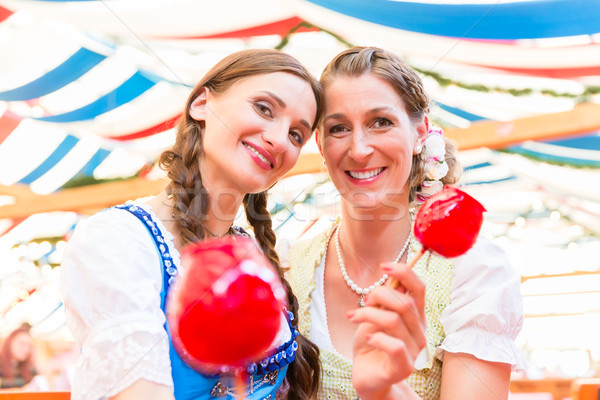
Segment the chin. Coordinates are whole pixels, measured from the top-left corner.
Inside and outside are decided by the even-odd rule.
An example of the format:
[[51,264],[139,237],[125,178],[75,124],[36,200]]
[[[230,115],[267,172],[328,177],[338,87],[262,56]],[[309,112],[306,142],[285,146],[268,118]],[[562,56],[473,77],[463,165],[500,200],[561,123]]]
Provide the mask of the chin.
[[398,217],[404,215],[409,211],[406,208],[406,203],[400,202],[399,199],[390,198],[389,196],[366,196],[360,199],[356,198],[352,199],[345,198],[349,205],[358,213],[370,213],[368,212],[377,213],[383,215],[389,215],[390,220]]
[[382,206],[382,200],[378,197],[364,197],[361,195],[357,195],[353,198],[346,198],[346,200],[351,207],[356,209],[368,211],[369,210],[374,210]]
[[250,182],[246,181],[243,187],[243,191],[246,193],[254,193],[254,194],[262,192],[267,190],[274,184],[270,184],[263,182]]
[[351,204],[356,207],[363,206],[374,206],[381,201],[384,197],[384,193],[380,190],[370,190],[365,188],[359,187],[358,188],[354,187],[344,193],[343,197]]

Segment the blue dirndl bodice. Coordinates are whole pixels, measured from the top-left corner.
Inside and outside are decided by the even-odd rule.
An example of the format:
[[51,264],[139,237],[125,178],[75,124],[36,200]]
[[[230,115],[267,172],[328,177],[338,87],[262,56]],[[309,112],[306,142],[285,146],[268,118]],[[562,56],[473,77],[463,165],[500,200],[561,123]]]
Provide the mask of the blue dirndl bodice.
[[[248,400],[274,400],[275,395],[284,380],[288,365],[294,360],[297,347],[296,339],[298,333],[291,323],[293,316],[288,312],[288,322],[291,333],[291,339],[282,345],[268,352],[269,356],[259,362],[251,364],[247,369],[250,379],[245,395]],[[236,397],[233,389],[234,383],[232,377],[226,374],[210,375],[210,376],[199,373],[186,364],[179,356],[170,340],[170,357],[175,396],[176,400],[195,400],[219,398],[232,399]],[[129,212],[139,219],[146,227],[154,240],[163,268],[163,283],[161,293],[161,308],[165,313],[165,304],[170,286],[176,278],[178,271],[163,235],[150,213],[135,204],[129,203],[115,207]],[[167,321],[164,326],[170,338],[171,334]]]

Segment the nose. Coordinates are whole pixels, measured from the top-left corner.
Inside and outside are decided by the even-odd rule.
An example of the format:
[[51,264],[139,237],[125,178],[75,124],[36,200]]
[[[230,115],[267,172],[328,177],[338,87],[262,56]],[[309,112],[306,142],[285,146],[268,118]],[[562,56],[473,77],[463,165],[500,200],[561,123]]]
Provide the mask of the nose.
[[276,126],[274,125],[263,131],[262,136],[263,141],[266,143],[266,147],[270,150],[274,152],[282,152],[285,148],[287,141],[289,127],[283,126],[286,124],[277,124]]
[[352,133],[351,146],[348,152],[348,156],[356,161],[363,161],[369,158],[373,153],[373,149],[370,143],[368,134],[361,129],[355,129]]

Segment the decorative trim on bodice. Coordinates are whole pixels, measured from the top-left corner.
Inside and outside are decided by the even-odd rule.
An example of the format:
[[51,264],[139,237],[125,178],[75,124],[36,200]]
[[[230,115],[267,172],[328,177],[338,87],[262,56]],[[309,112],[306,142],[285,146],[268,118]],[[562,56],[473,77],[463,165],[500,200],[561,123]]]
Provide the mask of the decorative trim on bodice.
[[[247,368],[247,372],[252,376],[249,390],[250,394],[266,383],[273,385],[277,379],[277,371],[294,361],[298,344],[296,340],[299,334],[297,329],[292,326],[293,314],[285,309],[291,337],[287,342],[270,351],[268,356],[258,362],[250,364]],[[163,288],[161,292],[161,308],[165,313],[165,300],[171,285],[175,280],[178,274],[178,267],[172,256],[177,250],[173,249],[172,241],[166,239],[162,232],[158,222],[154,221],[153,216],[142,207],[132,203],[125,203],[114,207],[129,212],[143,222],[153,238],[162,261],[163,269]],[[232,388],[226,387],[219,381],[210,394],[214,397],[234,394]],[[234,234],[239,235],[249,236],[242,227],[233,227]],[[208,378],[217,378],[223,374],[202,374]]]

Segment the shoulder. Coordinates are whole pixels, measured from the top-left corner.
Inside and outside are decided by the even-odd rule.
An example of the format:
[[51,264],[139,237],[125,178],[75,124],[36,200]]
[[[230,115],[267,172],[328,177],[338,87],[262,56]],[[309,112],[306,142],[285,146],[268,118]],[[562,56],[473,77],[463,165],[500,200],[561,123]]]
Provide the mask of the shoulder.
[[466,326],[477,326],[486,330],[498,333],[508,333],[512,337],[516,336],[522,325],[523,319],[523,308],[520,288],[521,284],[520,276],[510,264],[505,252],[488,238],[482,237],[470,251],[455,260],[455,275],[452,283],[450,304],[444,312],[448,326],[450,332]]
[[332,231],[337,225],[337,221],[328,228],[310,237],[301,239],[292,245],[289,251],[289,256],[288,265],[286,269],[286,276],[289,280],[295,292],[306,290],[308,295],[314,286],[314,278],[315,270],[324,256],[327,248],[328,240]]
[[292,245],[289,251],[289,262],[291,270],[292,270],[302,267],[313,269],[316,267],[324,255],[332,232],[338,226],[338,221],[336,221],[326,229],[315,235],[306,238],[302,238]]
[[523,307],[520,289],[520,276],[510,264],[506,253],[488,238],[483,235],[469,252],[455,260],[455,274],[452,285],[450,303],[441,315],[441,322],[446,336],[440,350],[455,353],[469,353],[482,360],[511,364],[514,369],[520,369],[526,364],[514,340],[523,326]]
[[456,287],[466,284],[489,286],[491,288],[495,287],[499,283],[520,286],[520,275],[511,265],[507,255],[503,249],[492,241],[490,237],[481,234],[472,249],[462,256],[455,259],[454,266],[455,270],[454,285]]
[[65,273],[69,273],[69,277],[74,278],[73,272],[78,271],[84,277],[96,279],[98,275],[102,276],[113,272],[123,278],[136,276],[147,273],[149,264],[158,264],[159,258],[154,241],[147,227],[135,216],[126,210],[111,208],[102,211],[83,220],[78,223],[69,242],[62,262]]
[[87,217],[78,222],[73,233],[72,240],[77,240],[91,235],[104,237],[106,239],[113,237],[116,233],[120,236],[125,235],[137,236],[141,232],[147,230],[138,218],[126,210],[115,208],[113,207],[102,211],[89,217]]

